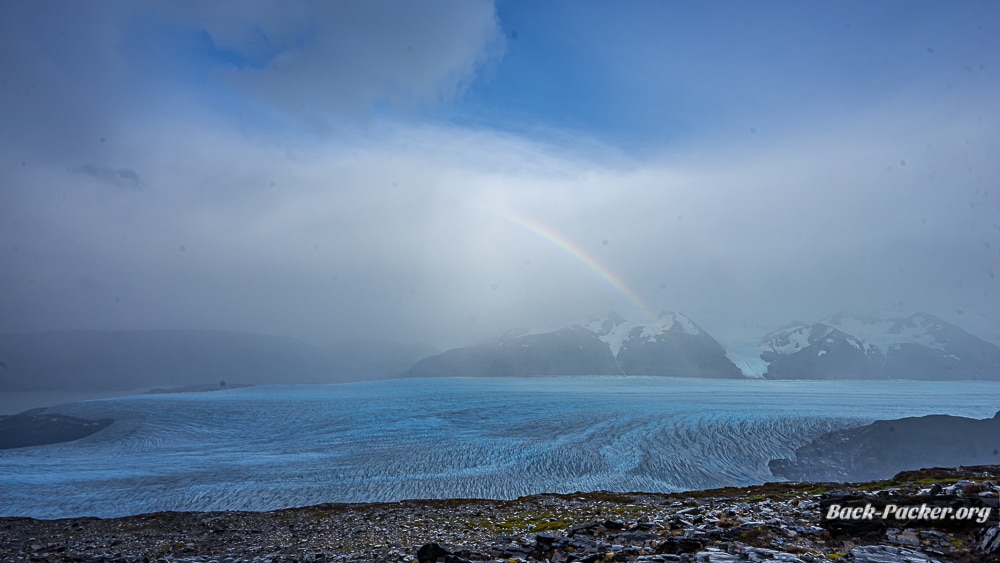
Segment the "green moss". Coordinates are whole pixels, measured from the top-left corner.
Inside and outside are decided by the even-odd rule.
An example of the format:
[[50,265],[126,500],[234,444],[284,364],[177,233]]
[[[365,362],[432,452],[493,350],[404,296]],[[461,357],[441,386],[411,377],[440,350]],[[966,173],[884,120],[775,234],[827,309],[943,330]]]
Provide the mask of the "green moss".
[[[553,506],[542,503],[532,503],[505,505],[492,510],[465,516],[461,525],[469,529],[485,530],[498,533],[547,532],[563,530],[577,524],[610,519],[615,520],[630,520],[649,512],[649,506],[631,504],[636,500],[629,496],[610,493],[584,493],[572,495],[560,495],[575,502],[576,506]],[[601,500],[594,500],[592,496],[598,496]]]
[[803,492],[804,492],[810,495],[816,495],[825,493],[829,492],[834,489],[830,487],[825,485],[816,485],[804,489]]
[[535,526],[534,531],[539,532],[544,532],[548,531],[561,530],[574,525],[569,521],[556,520],[558,521],[550,521],[539,524]]
[[333,514],[331,510],[324,508],[317,507],[313,507],[309,512],[310,516],[318,520],[319,519],[327,518]]

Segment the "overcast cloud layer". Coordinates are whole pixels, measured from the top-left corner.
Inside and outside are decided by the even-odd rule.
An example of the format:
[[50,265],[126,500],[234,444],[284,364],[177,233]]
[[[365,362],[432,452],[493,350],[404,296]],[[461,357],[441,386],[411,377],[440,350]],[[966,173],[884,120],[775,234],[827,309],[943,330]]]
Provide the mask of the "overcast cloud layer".
[[0,331],[148,328],[215,328],[286,334],[320,344],[352,336],[420,340],[444,347],[467,344],[518,327],[553,326],[612,309],[637,319],[644,311],[573,254],[511,218],[525,218],[570,242],[629,286],[650,310],[680,310],[721,338],[752,336],[796,319],[811,321],[839,311],[931,312],[997,344],[1000,314],[1000,106],[1000,7],[991,2],[950,5],[840,3],[837,9],[790,4],[628,5],[589,3],[388,2],[116,3],[0,1],[0,283]]

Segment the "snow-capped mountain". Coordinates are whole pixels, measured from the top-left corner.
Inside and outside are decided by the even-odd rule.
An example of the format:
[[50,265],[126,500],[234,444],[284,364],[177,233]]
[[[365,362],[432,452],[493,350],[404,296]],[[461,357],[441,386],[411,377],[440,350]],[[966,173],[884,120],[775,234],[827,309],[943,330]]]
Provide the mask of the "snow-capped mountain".
[[769,364],[765,377],[772,379],[835,379],[858,378],[880,378],[885,356],[879,349],[864,341],[824,323],[809,325],[798,323],[773,332],[766,336],[761,346],[761,358]]
[[599,339],[608,344],[624,374],[634,374],[691,377],[742,377],[742,372],[726,356],[726,352],[720,344],[692,320],[683,314],[674,312],[661,312],[654,322],[627,322],[615,313],[591,320],[581,326],[595,333]]
[[607,375],[616,374],[691,377],[742,377],[742,372],[726,357],[723,347],[692,320],[679,313],[663,312],[652,322],[628,321],[616,313],[590,318],[583,322],[561,328],[523,333],[509,333],[492,344],[454,349],[422,360],[413,366],[406,375],[418,377],[445,376]]
[[880,318],[872,316],[860,316],[843,312],[813,324],[794,323],[767,335],[760,346],[761,358],[768,363],[767,378],[822,379],[861,378],[925,379],[1000,379],[1000,348],[970,334],[958,327],[926,313],[918,313],[905,318]]
[[596,334],[600,340],[608,344],[613,354],[617,357],[628,340],[635,345],[636,341],[650,343],[655,341],[668,331],[677,331],[694,336],[701,334],[705,332],[690,319],[682,314],[671,312],[661,312],[655,322],[642,322],[628,321],[615,312],[611,312],[605,315],[591,318],[579,325]]

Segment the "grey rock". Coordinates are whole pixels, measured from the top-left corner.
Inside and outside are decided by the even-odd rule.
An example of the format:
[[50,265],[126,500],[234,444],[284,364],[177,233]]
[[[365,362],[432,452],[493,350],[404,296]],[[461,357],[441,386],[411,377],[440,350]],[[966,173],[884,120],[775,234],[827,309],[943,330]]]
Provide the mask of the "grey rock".
[[783,563],[803,563],[802,559],[790,553],[763,548],[755,548],[751,547],[746,549],[745,554],[749,561],[771,561]]
[[870,546],[861,546],[853,548],[849,552],[855,563],[940,563],[937,559],[933,559],[927,555],[910,549],[899,547],[879,545],[874,545]]
[[887,530],[886,537],[889,542],[907,546],[914,546],[918,547],[922,544],[915,531],[911,529],[900,530],[896,529]]
[[981,551],[987,554],[1000,554],[1000,526],[995,526],[990,528],[984,533],[980,546]]
[[708,548],[695,554],[694,561],[697,563],[742,563],[748,560],[739,555],[730,554],[715,548]]

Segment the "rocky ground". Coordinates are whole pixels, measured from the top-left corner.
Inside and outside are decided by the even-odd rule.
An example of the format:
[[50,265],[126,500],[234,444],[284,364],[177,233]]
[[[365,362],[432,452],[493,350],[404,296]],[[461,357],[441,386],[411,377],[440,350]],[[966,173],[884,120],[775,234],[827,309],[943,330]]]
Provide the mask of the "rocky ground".
[[160,513],[112,519],[83,518],[56,520],[0,517],[0,561],[84,561],[237,563],[243,561],[282,562],[373,561],[432,562],[497,561],[516,563],[529,561],[736,562],[748,561],[813,562],[834,560],[860,562],[1000,562],[1000,531],[995,522],[961,529],[872,526],[846,531],[822,524],[820,502],[850,493],[872,499],[884,495],[950,495],[996,502],[1000,465],[955,469],[938,469],[901,473],[891,480],[859,484],[773,483],[760,486],[670,494],[579,493],[568,495],[538,495],[511,501],[485,500],[439,500],[373,504],[331,504],[266,512]]

